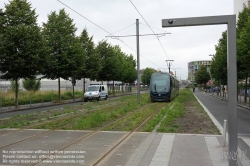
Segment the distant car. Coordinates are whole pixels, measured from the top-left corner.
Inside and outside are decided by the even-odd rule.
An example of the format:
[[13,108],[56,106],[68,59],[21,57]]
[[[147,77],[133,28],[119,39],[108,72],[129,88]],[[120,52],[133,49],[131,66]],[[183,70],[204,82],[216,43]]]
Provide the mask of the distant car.
[[[241,94],[243,97],[245,93],[245,89],[244,88],[241,92]],[[250,96],[250,89],[248,89],[247,92],[247,96]]]
[[212,92],[219,92],[221,90],[217,87],[213,87],[215,88],[212,88]]

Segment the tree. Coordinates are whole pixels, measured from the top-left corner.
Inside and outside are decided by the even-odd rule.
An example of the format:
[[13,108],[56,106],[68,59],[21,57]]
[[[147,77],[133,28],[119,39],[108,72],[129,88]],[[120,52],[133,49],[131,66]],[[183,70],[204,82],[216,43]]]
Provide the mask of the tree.
[[149,85],[150,83],[151,76],[154,72],[155,74],[155,70],[151,68],[146,68],[143,73],[141,77],[141,81],[142,81],[144,85]]
[[216,52],[212,60],[210,72],[211,72],[212,78],[213,78],[218,81],[222,83],[223,85],[227,84],[227,31],[224,31],[222,34],[222,38],[220,38],[218,43],[215,47]]
[[43,34],[49,46],[49,59],[48,63],[44,72],[46,78],[51,79],[58,79],[58,94],[59,92],[58,98],[59,102],[61,101],[60,84],[60,78],[67,80],[71,77],[75,78],[75,75],[84,69],[85,57],[85,52],[82,47],[79,39],[75,37],[76,29],[72,19],[66,13],[63,8],[58,14],[54,10],[48,17],[48,22],[43,24]]
[[133,57],[132,53],[131,55],[127,56],[124,57],[124,61],[123,65],[124,71],[122,72],[122,76],[121,81],[125,83],[133,83],[137,78],[136,62],[133,58]]
[[46,64],[47,58],[45,43],[40,31],[40,28],[37,24],[37,16],[34,10],[31,9],[31,4],[24,0],[12,0],[7,4],[5,6],[5,16],[0,18],[1,25],[0,36],[0,70],[3,74],[2,78],[8,79],[12,79],[16,82],[15,106],[17,109],[18,105],[18,86],[17,86],[19,78],[30,78],[41,72],[44,68],[44,64]]
[[249,40],[250,34],[249,35],[250,29],[250,8],[244,5],[242,12],[239,13],[239,19],[237,23],[237,51],[238,69],[240,77],[245,79],[245,95],[244,99],[246,103],[247,97],[247,81],[250,74],[250,49],[249,44],[250,44]]
[[100,41],[97,46],[96,49],[101,58],[102,70],[99,72],[97,80],[104,81],[109,81],[116,80],[117,73],[116,75],[116,73],[119,66],[117,64],[117,58],[113,47],[106,41]]
[[[80,41],[83,49],[85,50],[86,54],[86,60],[84,66],[84,70],[79,73],[80,78],[83,76],[85,78],[89,78],[92,80],[94,80],[98,78],[98,75],[102,68],[101,64],[101,60],[100,56],[97,52],[93,41],[93,36],[89,37],[87,30],[88,29],[83,29],[83,30],[79,38]],[[84,85],[83,89],[85,90],[85,83]],[[85,81],[85,79],[84,78],[84,83]]]
[[22,81],[24,89],[26,89],[28,91],[36,91],[40,89],[41,88],[41,84],[40,80],[36,80],[35,78],[25,78],[27,79],[23,79],[23,81]]
[[210,80],[210,76],[208,71],[207,70],[206,66],[202,65],[196,72],[195,76],[195,80],[197,84],[203,84],[205,89],[206,86],[206,83]]

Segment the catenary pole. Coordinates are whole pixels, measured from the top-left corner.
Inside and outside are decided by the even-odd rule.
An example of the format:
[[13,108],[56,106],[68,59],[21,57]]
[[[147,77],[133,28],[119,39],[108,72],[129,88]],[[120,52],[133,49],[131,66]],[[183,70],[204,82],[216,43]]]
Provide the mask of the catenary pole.
[[140,64],[139,49],[139,19],[136,19],[136,35],[137,51],[137,90],[138,104],[140,104]]

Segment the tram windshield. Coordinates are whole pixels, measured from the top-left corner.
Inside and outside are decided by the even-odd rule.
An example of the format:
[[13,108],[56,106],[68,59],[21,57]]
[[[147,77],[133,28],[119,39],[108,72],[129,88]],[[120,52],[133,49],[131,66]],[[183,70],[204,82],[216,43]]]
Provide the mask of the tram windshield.
[[170,85],[170,83],[169,85],[170,80],[168,75],[160,74],[154,74],[156,75],[152,75],[151,82],[151,91],[156,92],[165,92],[169,89]]

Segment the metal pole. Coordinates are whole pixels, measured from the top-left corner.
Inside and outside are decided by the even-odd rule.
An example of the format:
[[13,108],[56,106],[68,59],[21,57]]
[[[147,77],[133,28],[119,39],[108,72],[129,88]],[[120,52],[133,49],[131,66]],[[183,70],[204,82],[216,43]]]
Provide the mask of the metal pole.
[[226,142],[226,138],[227,124],[227,120],[224,120],[224,124],[223,135],[223,147],[225,147]]
[[228,114],[228,118],[229,124],[228,122],[228,127],[229,139],[228,137],[229,145],[229,151],[231,154],[235,154],[234,159],[230,159],[229,162],[229,166],[233,166],[238,165],[237,162],[237,154],[238,138],[237,140],[238,135],[237,112],[237,101],[236,97],[237,91],[237,77],[236,56],[236,16],[234,15],[229,18],[229,19],[227,27],[227,65],[228,71],[227,69],[228,83],[228,88],[229,86],[228,93],[228,110],[229,108]]
[[162,20],[162,27],[172,27],[191,26],[206,25],[227,24],[227,63],[228,91],[228,133],[229,137],[228,138],[230,158],[229,161],[229,166],[233,166],[238,165],[237,160],[237,147],[238,143],[237,136],[238,132],[237,127],[238,129],[237,118],[237,83],[236,50],[236,15],[224,15],[220,16],[197,17],[186,18],[183,18],[165,19]]
[[137,49],[137,92],[138,100],[138,104],[140,104],[140,72],[139,74],[140,70],[140,64],[139,49],[139,19],[136,19],[136,33]]

